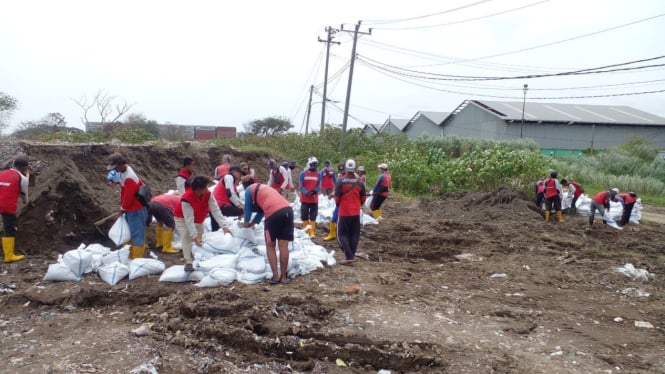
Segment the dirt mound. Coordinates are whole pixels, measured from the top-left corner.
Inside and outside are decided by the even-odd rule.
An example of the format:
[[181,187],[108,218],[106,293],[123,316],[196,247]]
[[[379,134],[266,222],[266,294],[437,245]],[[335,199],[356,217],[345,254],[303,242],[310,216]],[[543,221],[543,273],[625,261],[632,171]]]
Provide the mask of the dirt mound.
[[[24,261],[0,267],[3,276],[0,291],[3,357],[10,372],[126,372],[148,360],[164,373],[203,372],[312,373],[373,372],[386,368],[398,372],[458,372],[481,373],[504,372],[657,372],[665,369],[663,325],[665,314],[662,290],[665,285],[665,232],[662,225],[648,222],[618,231],[597,223],[593,230],[585,230],[586,218],[564,216],[564,222],[545,222],[528,197],[504,187],[488,192],[457,192],[438,199],[386,200],[380,224],[364,226],[356,265],[328,267],[280,286],[234,284],[228,288],[200,289],[188,284],[159,283],[156,276],[121,282],[112,288],[90,274],[80,282],[41,283],[53,253],[87,240],[96,241],[97,230],[90,223],[113,211],[118,202],[117,192],[105,184],[104,158],[118,147],[101,145],[79,147],[23,144],[27,154],[48,164],[33,191],[32,202],[21,211],[19,246],[28,242],[31,255]],[[248,161],[263,174],[263,161],[273,155],[249,154],[185,144],[180,145],[119,148],[158,193],[172,187],[181,157],[194,154],[201,170],[210,171],[223,152],[232,152],[238,161]],[[613,270],[628,263],[657,275],[640,283]],[[321,241],[327,230],[319,224],[318,242],[341,257],[337,243]],[[149,336],[134,337],[129,332],[142,325],[150,326]],[[182,262],[178,255],[159,255],[168,266]],[[53,210],[54,223],[45,224],[45,215]]]
[[95,222],[119,209],[119,188],[106,185],[106,159],[112,152],[120,152],[127,156],[129,163],[141,177],[150,185],[154,196],[175,188],[175,179],[184,157],[192,157],[197,161],[196,173],[211,175],[225,152],[234,156],[234,162],[247,162],[260,173],[267,173],[264,162],[275,155],[259,152],[243,153],[233,149],[194,143],[165,144],[141,146],[120,146],[104,144],[86,145],[42,144],[21,142],[4,144],[0,149],[0,160],[11,160],[16,155],[22,153],[28,156],[31,164],[40,164],[41,173],[36,179],[35,186],[30,189],[30,203],[20,208],[19,231],[17,235],[17,248],[31,255],[65,250],[80,244],[96,242],[111,246],[113,244],[104,236],[112,222],[101,227],[101,232],[94,226]]

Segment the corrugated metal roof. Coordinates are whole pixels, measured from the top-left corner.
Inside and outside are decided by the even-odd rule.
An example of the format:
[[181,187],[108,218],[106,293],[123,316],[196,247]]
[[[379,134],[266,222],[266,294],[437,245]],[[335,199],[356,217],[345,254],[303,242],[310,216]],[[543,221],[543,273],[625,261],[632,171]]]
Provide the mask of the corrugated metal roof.
[[[427,118],[433,122],[437,125],[439,125],[447,118],[450,113],[448,112],[426,111],[420,111],[419,113]],[[417,116],[413,118],[417,118]]]
[[[665,118],[661,117],[627,106],[591,105],[548,103],[539,103],[526,101],[524,115],[525,121],[564,122],[606,124],[624,124],[665,126]],[[522,120],[522,102],[513,102],[473,100],[470,102],[505,120]]]

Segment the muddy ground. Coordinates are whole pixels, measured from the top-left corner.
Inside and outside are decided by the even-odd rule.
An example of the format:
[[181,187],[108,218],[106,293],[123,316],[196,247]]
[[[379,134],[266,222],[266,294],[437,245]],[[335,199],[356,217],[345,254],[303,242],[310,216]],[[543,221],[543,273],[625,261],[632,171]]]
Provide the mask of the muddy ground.
[[[18,251],[29,255],[23,262],[0,265],[0,290],[0,373],[125,373],[148,361],[161,373],[203,373],[376,372],[382,368],[394,372],[489,373],[574,373],[665,372],[665,294],[665,229],[657,218],[616,231],[599,223],[587,232],[584,217],[565,217],[565,222],[544,223],[525,196],[506,188],[488,193],[454,193],[435,200],[387,201],[381,223],[363,228],[359,251],[367,256],[352,267],[333,266],[296,279],[288,286],[236,285],[204,290],[188,284],[159,283],[156,276],[124,281],[112,287],[90,274],[80,282],[42,283],[47,266],[59,254],[80,244],[105,240],[91,223],[117,209],[117,190],[105,185],[105,157],[119,148],[158,194],[171,188],[182,156],[195,155],[201,172],[209,172],[225,152],[232,152],[238,162],[249,161],[261,174],[267,154],[249,154],[192,144],[132,147],[101,145],[79,146],[4,143],[3,160],[20,150],[46,165],[19,217]],[[656,275],[645,282],[636,281],[612,270],[629,262]],[[317,242],[340,253],[335,243],[321,241],[327,230],[319,226]],[[141,325],[151,326],[148,336],[136,337],[129,333]],[[180,262],[178,255],[159,255],[168,265]],[[662,210],[646,208],[655,217],[662,217]],[[654,328],[636,327],[636,321],[650,323]],[[47,223],[45,217],[51,210],[55,221]],[[635,290],[651,294],[647,297],[638,297]]]

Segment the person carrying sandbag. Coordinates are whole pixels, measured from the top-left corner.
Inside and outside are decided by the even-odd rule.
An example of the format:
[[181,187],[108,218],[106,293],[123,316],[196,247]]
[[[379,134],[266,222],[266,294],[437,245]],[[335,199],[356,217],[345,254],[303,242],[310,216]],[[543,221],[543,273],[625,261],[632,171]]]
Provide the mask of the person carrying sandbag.
[[9,263],[19,261],[26,257],[23,255],[16,255],[14,252],[17,221],[17,210],[19,197],[25,204],[28,200],[28,189],[30,173],[28,160],[23,157],[17,157],[13,163],[13,167],[0,173],[0,213],[2,216],[4,232],[3,231],[2,244],[5,263]]
[[156,248],[161,249],[162,253],[171,254],[180,252],[173,247],[172,244],[175,228],[174,213],[181,200],[181,195],[177,194],[164,194],[153,197],[150,203],[150,212],[155,219],[157,223],[155,228]]
[[107,171],[114,170],[119,173],[119,183],[121,190],[120,212],[124,214],[130,229],[131,240],[130,259],[138,258],[142,258],[144,254],[147,222],[148,216],[147,208],[143,204],[138,197],[140,188],[144,183],[135,172],[132,167],[128,165],[128,161],[126,157],[119,153],[115,153],[109,156],[109,161],[107,167]]
[[[266,217],[264,231],[266,246],[266,253],[273,276],[270,281],[271,285],[291,283],[287,277],[287,271],[289,260],[289,242],[294,241],[294,213],[288,201],[276,190],[265,184],[254,183],[254,179],[248,176],[244,176],[241,181],[245,189],[245,207],[243,227],[248,228],[260,223],[264,216]],[[276,244],[279,248],[279,253],[281,276],[278,271],[277,264]],[[256,213],[253,219],[252,213]]]
[[382,212],[381,207],[383,203],[389,195],[389,190],[391,186],[391,175],[388,170],[388,166],[385,162],[377,166],[380,169],[381,173],[372,191],[372,201],[370,207],[372,214],[375,219],[378,219],[382,217]]
[[192,254],[192,245],[193,241],[197,246],[202,246],[202,238],[204,231],[203,222],[210,212],[212,216],[221,227],[223,220],[221,211],[208,187],[212,184],[212,179],[206,176],[197,176],[192,180],[191,187],[181,197],[181,202],[176,207],[174,211],[174,219],[176,227],[182,238],[182,248],[185,261],[184,271],[189,272],[194,272]]

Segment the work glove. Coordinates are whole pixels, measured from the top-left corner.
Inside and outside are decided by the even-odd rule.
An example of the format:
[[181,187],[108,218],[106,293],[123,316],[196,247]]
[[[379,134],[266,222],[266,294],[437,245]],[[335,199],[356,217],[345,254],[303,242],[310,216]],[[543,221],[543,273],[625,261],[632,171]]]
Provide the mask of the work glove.
[[318,193],[314,190],[310,191],[307,193],[311,196],[314,196]]
[[120,175],[116,170],[112,170],[108,172],[107,177],[108,182],[113,183],[119,183],[120,181]]

